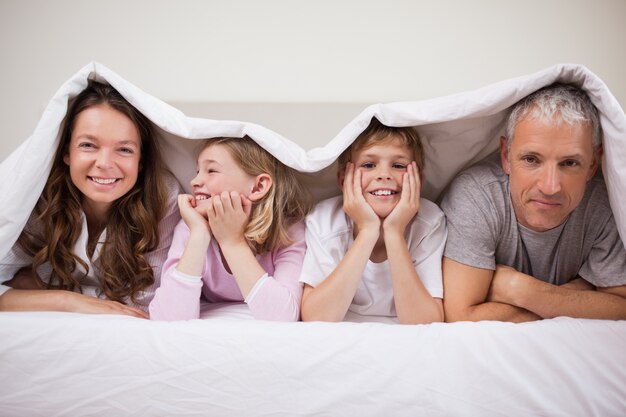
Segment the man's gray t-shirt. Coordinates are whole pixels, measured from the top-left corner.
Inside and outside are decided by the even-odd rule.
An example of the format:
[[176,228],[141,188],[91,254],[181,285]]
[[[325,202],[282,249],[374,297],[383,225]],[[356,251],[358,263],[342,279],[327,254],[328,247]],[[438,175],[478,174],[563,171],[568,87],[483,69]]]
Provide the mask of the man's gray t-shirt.
[[588,184],[582,201],[561,226],[544,232],[535,232],[517,223],[510,196],[508,177],[501,167],[499,156],[494,155],[461,173],[452,183],[441,204],[448,221],[448,237],[444,256],[463,264],[478,268],[495,270],[497,264],[509,265],[519,271],[552,284],[561,285],[579,276],[600,288],[626,284],[626,251],[619,236],[609,204],[607,191],[601,174],[596,175]]

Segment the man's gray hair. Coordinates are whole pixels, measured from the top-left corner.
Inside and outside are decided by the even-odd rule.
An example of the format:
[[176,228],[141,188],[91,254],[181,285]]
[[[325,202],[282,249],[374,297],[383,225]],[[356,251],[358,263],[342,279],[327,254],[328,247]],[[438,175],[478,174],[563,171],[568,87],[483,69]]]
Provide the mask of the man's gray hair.
[[516,126],[523,119],[531,119],[548,121],[557,119],[570,125],[582,123],[589,123],[592,129],[592,145],[595,152],[602,144],[602,132],[599,120],[598,110],[584,91],[577,87],[569,84],[555,83],[536,91],[515,104],[507,120],[505,135],[508,149],[510,149],[511,143]]

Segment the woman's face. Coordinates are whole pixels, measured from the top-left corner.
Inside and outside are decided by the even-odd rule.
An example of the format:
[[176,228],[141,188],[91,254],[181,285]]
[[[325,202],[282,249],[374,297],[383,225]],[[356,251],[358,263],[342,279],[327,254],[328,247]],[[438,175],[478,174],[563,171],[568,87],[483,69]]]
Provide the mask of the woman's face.
[[68,165],[72,182],[82,192],[82,206],[87,216],[94,216],[101,220],[105,218],[112,203],[130,191],[136,183],[140,168],[141,142],[139,131],[130,119],[122,113],[105,104],[100,104],[88,108],[79,113],[76,117],[68,151],[64,156],[64,162]]

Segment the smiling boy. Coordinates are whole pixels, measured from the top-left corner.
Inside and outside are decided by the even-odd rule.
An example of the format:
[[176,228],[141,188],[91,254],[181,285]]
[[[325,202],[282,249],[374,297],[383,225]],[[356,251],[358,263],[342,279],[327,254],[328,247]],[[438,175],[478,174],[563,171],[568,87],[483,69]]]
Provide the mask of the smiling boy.
[[348,312],[361,316],[375,316],[396,319],[401,323],[427,323],[443,320],[441,260],[447,233],[443,213],[434,203],[420,198],[421,174],[423,167],[423,153],[419,136],[414,129],[387,127],[374,118],[368,127],[339,158],[338,179],[343,195],[322,201],[306,219],[307,250],[300,280],[305,283],[301,312],[303,321],[342,321]]

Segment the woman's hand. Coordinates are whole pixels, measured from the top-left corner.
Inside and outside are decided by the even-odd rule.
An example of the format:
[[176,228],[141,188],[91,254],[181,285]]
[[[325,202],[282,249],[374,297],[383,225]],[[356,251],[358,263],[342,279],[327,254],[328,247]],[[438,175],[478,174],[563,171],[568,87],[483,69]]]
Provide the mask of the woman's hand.
[[128,306],[116,301],[106,300],[67,291],[65,299],[66,311],[88,314],[113,314],[126,315],[144,319],[148,319],[149,317],[148,313],[136,307]]
[[145,319],[149,318],[148,314],[142,310],[131,306],[127,306],[115,301],[105,300],[82,294],[64,290],[26,290],[10,289],[0,296],[0,311],[51,311],[72,312],[88,314],[115,314],[126,315]]
[[355,168],[353,162],[347,162],[345,176],[343,187],[343,208],[346,213],[354,223],[359,233],[367,229],[375,230],[377,235],[380,233],[380,219],[364,198],[362,188],[362,175],[360,170]]
[[235,191],[225,192],[211,198],[207,205],[206,211],[211,232],[220,246],[245,243],[244,231],[248,223],[252,208],[252,202],[246,197]]

